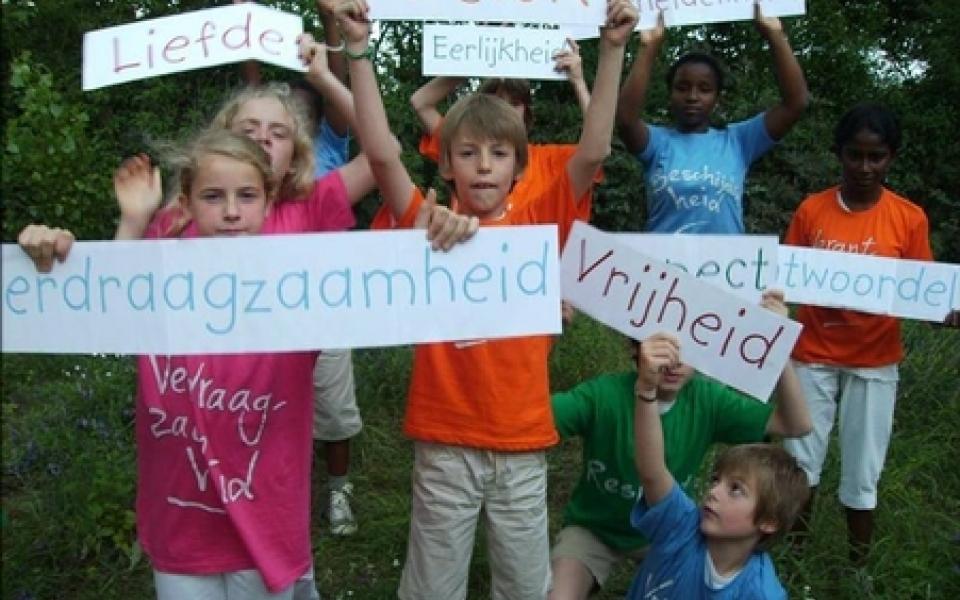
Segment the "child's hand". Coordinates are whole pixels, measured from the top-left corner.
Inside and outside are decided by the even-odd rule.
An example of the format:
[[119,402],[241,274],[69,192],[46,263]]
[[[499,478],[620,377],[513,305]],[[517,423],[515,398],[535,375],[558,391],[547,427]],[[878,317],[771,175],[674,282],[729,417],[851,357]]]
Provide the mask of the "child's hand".
[[555,71],[560,72],[566,72],[570,81],[584,81],[584,77],[582,67],[582,60],[579,47],[576,41],[571,38],[567,38],[566,42],[569,48],[558,51],[553,57],[555,64]]
[[335,12],[337,4],[337,0],[316,0],[316,5],[319,13],[324,14],[333,15]]
[[659,47],[664,41],[666,34],[666,30],[664,18],[662,10],[659,10],[656,25],[650,29],[642,29],[640,32],[640,41],[643,46]]
[[420,206],[415,220],[414,228],[427,229],[427,239],[432,242],[431,246],[435,250],[442,249],[447,252],[457,243],[463,242],[471,238],[477,231],[479,227],[479,219],[475,216],[459,215],[446,207],[436,204],[436,190],[430,189]]
[[298,56],[307,70],[307,76],[319,78],[330,72],[327,55],[327,48],[325,44],[316,42],[312,35],[307,32],[298,37]]
[[[365,0],[339,0],[334,9],[343,37],[348,44],[366,44],[370,34],[370,21],[366,18],[370,8]],[[357,49],[352,47],[351,52]]]
[[75,238],[70,231],[58,228],[51,228],[44,225],[29,225],[18,235],[18,245],[30,256],[39,272],[46,273],[52,269],[54,257],[61,263],[65,260]]
[[769,288],[762,293],[761,306],[769,310],[782,317],[787,317],[789,313],[785,301],[785,296],[783,291],[775,288]]
[[606,41],[616,46],[625,46],[638,20],[638,12],[632,0],[607,0],[607,12],[605,25],[601,30],[601,38]]
[[782,22],[776,17],[765,17],[762,12],[759,2],[754,3],[754,17],[755,25],[758,31],[765,39],[769,39],[775,34],[783,31]]
[[637,360],[638,377],[635,386],[636,393],[645,397],[655,396],[661,377],[661,371],[668,368],[673,368],[681,365],[679,340],[673,335],[665,333],[656,333],[649,337],[640,344]]
[[566,301],[561,301],[561,308],[562,322],[564,326],[568,326],[572,324],[576,314],[576,310],[571,304]]
[[162,189],[159,168],[152,166],[150,159],[147,155],[141,154],[126,159],[117,170],[114,175],[114,188],[117,198],[122,220],[145,228],[162,202]]

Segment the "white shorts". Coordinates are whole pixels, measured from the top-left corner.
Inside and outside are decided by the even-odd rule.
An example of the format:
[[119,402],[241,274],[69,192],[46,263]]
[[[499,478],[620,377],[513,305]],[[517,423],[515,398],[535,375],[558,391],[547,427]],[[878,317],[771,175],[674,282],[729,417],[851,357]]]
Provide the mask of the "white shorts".
[[317,440],[330,441],[338,441],[348,439],[359,433],[362,428],[362,422],[356,400],[351,350],[322,350],[315,366],[313,375],[314,389],[314,407],[313,438]]
[[841,453],[840,502],[847,507],[860,510],[873,510],[877,504],[877,486],[883,466],[892,430],[898,375],[897,364],[874,368],[851,368],[793,362],[808,405],[813,425],[812,432],[802,438],[784,439],[783,445],[798,461],[806,473],[811,486],[819,485],[821,473],[835,416],[839,405],[839,440]]
[[492,599],[543,600],[548,593],[551,580],[546,495],[546,460],[543,452],[510,453],[416,442],[412,489],[411,520],[406,559],[398,592],[399,598],[407,600],[456,600],[466,598],[468,573],[478,518],[483,513],[492,579]]
[[271,594],[266,588],[258,570],[244,570],[208,575],[193,575],[169,573],[154,570],[154,583],[158,600],[321,600],[316,587],[313,566],[294,583],[278,593]]

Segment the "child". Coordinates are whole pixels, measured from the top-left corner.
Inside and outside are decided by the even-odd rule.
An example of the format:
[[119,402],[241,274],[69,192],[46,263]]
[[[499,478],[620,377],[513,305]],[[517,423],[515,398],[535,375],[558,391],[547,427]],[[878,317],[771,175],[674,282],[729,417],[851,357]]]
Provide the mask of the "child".
[[628,594],[631,599],[667,599],[727,598],[741,600],[786,598],[768,554],[763,551],[778,533],[788,531],[807,495],[805,476],[796,461],[780,447],[769,444],[753,444],[730,447],[718,457],[702,506],[699,510],[673,478],[665,463],[663,434],[657,400],[658,390],[666,377],[680,366],[680,348],[676,337],[666,334],[656,334],[641,343],[635,389],[635,447],[636,465],[643,491],[631,514],[631,524],[652,542],[650,550],[639,569]]
[[[547,361],[550,336],[419,345],[416,350],[403,431],[416,441],[410,533],[399,593],[400,598],[464,599],[477,519],[482,510],[485,515],[495,598],[544,599],[550,585],[544,449],[558,441],[550,415]],[[562,243],[581,203],[589,194],[594,175],[609,152],[616,91],[625,44],[638,15],[630,0],[610,0],[607,4],[607,25],[604,29],[594,93],[586,115],[579,144],[562,173],[540,195],[519,207],[512,204],[510,191],[526,160],[526,131],[518,113],[499,97],[479,93],[460,99],[447,114],[441,133],[440,173],[452,183],[459,211],[493,226],[557,222]],[[411,214],[423,200],[394,148],[383,141],[392,138],[372,65],[366,1],[346,0],[339,9],[356,108],[356,133],[385,199],[410,203],[407,213],[393,220],[399,227],[409,227]]]
[[665,37],[662,13],[655,29],[641,31],[638,55],[620,93],[617,116],[620,134],[628,151],[644,165],[647,193],[647,230],[655,232],[720,233],[744,233],[742,197],[745,177],[751,163],[758,159],[786,134],[800,118],[808,102],[806,81],[777,17],[763,17],[757,4],[755,10],[755,22],[758,30],[771,46],[782,102],[748,120],[717,129],[710,127],[710,120],[724,86],[723,72],[716,59],[704,53],[689,53],[679,58],[668,71],[666,81],[669,92],[669,109],[675,123],[673,128],[648,125],[641,117],[653,64]]
[[[641,489],[634,460],[634,391],[638,373],[632,372],[607,375],[582,383],[569,392],[553,394],[552,405],[557,430],[563,438],[578,435],[583,437],[583,471],[564,513],[564,525],[551,552],[553,580],[550,600],[586,599],[595,588],[603,586],[612,569],[623,559],[640,557],[650,542],[630,527],[630,513]],[[796,376],[788,363],[776,387],[776,407],[752,399],[697,373],[688,365],[666,370],[660,378],[656,394],[658,412],[663,431],[666,467],[685,492],[689,492],[705,456],[715,442],[730,444],[762,441],[767,435],[800,436],[810,431],[810,420]],[[786,317],[782,291],[771,289],[763,294],[762,306]]]
[[[801,306],[796,317],[805,326],[792,354],[813,420],[814,431],[802,439],[788,441],[784,446],[802,464],[814,493],[817,488],[835,416],[839,404],[841,467],[839,498],[846,511],[851,559],[860,567],[865,562],[873,533],[873,512],[877,504],[877,488],[892,430],[899,362],[903,355],[898,319],[848,310]],[[886,176],[901,144],[901,131],[894,113],[876,104],[859,104],[844,114],[835,128],[833,148],[841,167],[840,184],[806,198],[795,211],[784,240],[785,244],[830,249],[870,255],[919,260],[932,260],[927,219],[921,208],[883,186]],[[956,311],[947,315],[947,325],[957,324]]]
[[[576,148],[575,144],[527,144],[527,164],[512,193],[511,202],[518,206],[541,193],[544,187],[561,174]],[[466,81],[462,78],[446,77],[436,77],[417,90],[410,98],[410,103],[424,127],[425,132],[421,139],[419,149],[422,155],[435,162],[440,162],[440,134],[443,118],[436,106]],[[500,97],[510,104],[522,117],[528,136],[534,120],[530,82],[524,79],[493,78],[484,81],[478,91]],[[566,72],[582,112],[586,113],[590,100],[590,93],[583,76],[582,61],[577,43],[572,39],[567,41],[571,49],[558,52],[554,58],[557,71]],[[579,218],[586,221],[590,218],[591,201],[581,204]],[[598,174],[597,182],[603,178]]]

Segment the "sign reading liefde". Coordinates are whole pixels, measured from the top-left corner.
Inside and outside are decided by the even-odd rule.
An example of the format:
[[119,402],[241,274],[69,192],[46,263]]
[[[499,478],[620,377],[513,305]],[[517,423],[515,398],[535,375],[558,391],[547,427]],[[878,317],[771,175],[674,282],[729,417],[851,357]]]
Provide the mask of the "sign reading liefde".
[[423,231],[366,232],[125,242],[75,242],[66,262],[56,264],[50,274],[39,274],[21,248],[5,243],[2,258],[2,346],[3,352],[180,354],[290,351],[321,348],[378,346],[450,340],[560,333],[560,310],[556,225],[482,229],[472,240],[447,253],[431,251]]
[[758,3],[763,14],[767,16],[791,16],[805,14],[805,0],[636,0],[640,17],[638,25],[639,30],[653,28],[656,24],[659,11],[663,12],[665,25],[670,26],[689,25],[754,19],[754,5]]
[[680,339],[682,360],[698,370],[765,402],[771,393],[801,330],[800,325],[721,289],[633,250],[617,236],[604,233],[578,221],[570,233],[561,261],[561,283],[564,298],[582,311],[632,338],[642,340],[657,332],[673,333]]
[[377,20],[463,21],[507,22],[588,25],[598,26],[605,21],[606,0],[368,0],[371,18]]
[[788,302],[828,307],[835,307],[913,319],[941,322],[951,309],[960,309],[960,265],[888,258],[811,248],[782,245],[778,251],[779,263],[777,286],[785,291]]
[[425,24],[423,30],[422,70],[424,75],[497,77],[539,79],[565,79],[567,74],[556,71],[553,56],[564,48],[566,35],[560,30],[512,27],[431,25]]
[[744,235],[659,234],[620,233],[615,235],[634,250],[685,272],[699,279],[713,284],[754,303],[759,303],[763,291],[776,280],[778,240],[777,236]]
[[156,76],[253,59],[300,71],[305,70],[297,56],[296,38],[303,32],[301,17],[252,3],[243,3],[136,22],[84,34],[82,84],[84,91]]

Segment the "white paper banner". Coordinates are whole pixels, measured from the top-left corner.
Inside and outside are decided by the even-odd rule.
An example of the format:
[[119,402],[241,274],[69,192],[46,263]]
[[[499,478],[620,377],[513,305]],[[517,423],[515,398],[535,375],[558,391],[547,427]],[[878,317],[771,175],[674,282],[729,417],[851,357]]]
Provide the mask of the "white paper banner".
[[64,264],[56,263],[51,274],[38,274],[24,252],[14,244],[3,245],[2,300],[2,347],[4,352],[174,354],[282,351],[336,347],[381,346],[434,341],[558,333],[561,328],[556,226],[484,228],[470,241],[446,253],[430,251],[423,231],[372,232],[125,242],[76,242]]
[[369,0],[371,18],[378,20],[464,21],[512,22],[558,24],[575,24],[599,26],[605,20],[606,0]]
[[85,91],[135,80],[253,59],[300,71],[305,70],[297,56],[296,38],[303,32],[302,17],[252,3],[243,3],[136,22],[89,32],[84,35],[82,85]]
[[633,250],[616,235],[607,234],[581,222],[575,222],[561,259],[561,284],[564,298],[582,311],[632,338],[642,340],[657,332],[674,333],[680,338],[682,360],[702,372],[763,401],[769,398],[801,330],[799,324],[731,294]]
[[620,233],[615,235],[634,250],[685,272],[696,278],[718,286],[753,303],[759,303],[763,290],[776,280],[778,238],[774,236],[746,235],[654,234]]
[[[636,0],[640,17],[638,25],[639,30],[653,28],[656,24],[659,11],[663,11],[666,27],[754,19],[754,0]],[[805,0],[759,0],[760,7],[764,15],[781,17],[805,14]]]
[[778,252],[779,267],[776,286],[785,289],[787,302],[828,307],[838,307],[905,318],[941,322],[952,308],[960,309],[960,265],[888,258],[811,248],[782,245]]
[[427,25],[423,27],[422,60],[422,71],[424,75],[499,77],[558,80],[567,78],[566,73],[556,72],[553,56],[565,46],[566,35],[562,30],[512,27]]
[[[659,11],[663,10],[665,26],[693,25],[742,20],[752,20],[754,16],[754,0],[635,0],[639,13],[637,30],[655,28]],[[759,0],[764,15],[781,17],[805,14],[805,0]],[[597,26],[570,26],[570,36],[577,40],[594,38],[598,37],[599,33]]]

